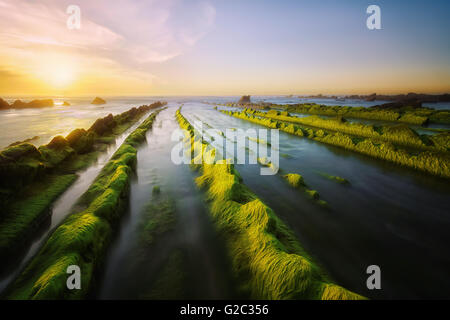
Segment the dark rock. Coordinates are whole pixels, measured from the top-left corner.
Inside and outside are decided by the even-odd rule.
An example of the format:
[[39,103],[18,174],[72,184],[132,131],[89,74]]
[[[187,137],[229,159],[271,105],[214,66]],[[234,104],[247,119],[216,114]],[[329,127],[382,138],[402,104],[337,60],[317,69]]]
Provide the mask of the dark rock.
[[246,95],[242,96],[238,102],[238,104],[247,104],[251,103],[251,96],[249,95]]
[[15,100],[11,106],[11,108],[21,108],[25,105],[27,104],[25,103],[20,100]]
[[54,102],[50,99],[45,99],[47,100],[34,100],[30,102],[24,102],[20,100],[16,100],[10,107],[11,108],[19,109],[28,108],[39,108],[52,107],[54,106]]
[[94,124],[90,127],[88,131],[97,133],[99,135],[104,135],[105,133],[109,133],[113,130],[112,129],[116,124],[116,123],[112,114],[109,114],[107,117],[99,119],[96,120]]
[[414,99],[407,99],[398,101],[395,102],[387,103],[370,107],[370,108],[377,109],[382,109],[393,110],[400,109],[405,107],[420,108],[422,107],[422,103],[420,100]]
[[7,102],[1,98],[0,99],[0,110],[3,109],[9,109],[10,107],[11,106],[7,103],[9,102]]
[[47,147],[51,149],[61,149],[68,146],[69,144],[67,140],[64,137],[60,136],[56,136],[51,140],[49,144],[47,144]]
[[103,99],[99,97],[96,97],[91,103],[91,104],[98,105],[106,104],[106,101]]
[[376,100],[377,98],[377,97],[376,93],[374,93],[370,95],[365,98],[365,101],[371,102]]

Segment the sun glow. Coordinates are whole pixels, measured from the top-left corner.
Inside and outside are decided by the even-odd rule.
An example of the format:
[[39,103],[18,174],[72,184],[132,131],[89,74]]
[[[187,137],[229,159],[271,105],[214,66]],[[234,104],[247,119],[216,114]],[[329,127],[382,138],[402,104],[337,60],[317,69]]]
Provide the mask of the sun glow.
[[60,56],[55,57],[48,57],[43,61],[39,64],[39,68],[36,73],[37,78],[41,80],[52,87],[56,89],[65,89],[71,85],[76,80],[77,66],[75,62],[70,59]]

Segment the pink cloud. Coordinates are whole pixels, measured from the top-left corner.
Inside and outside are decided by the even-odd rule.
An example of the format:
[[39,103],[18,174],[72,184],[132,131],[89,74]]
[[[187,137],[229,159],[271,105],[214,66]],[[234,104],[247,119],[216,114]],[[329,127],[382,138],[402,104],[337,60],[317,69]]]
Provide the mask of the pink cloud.
[[188,48],[194,46],[213,26],[215,18],[215,9],[209,2],[192,0],[152,0],[148,1],[138,0],[133,1],[125,0],[78,0],[77,5],[81,7],[82,28],[78,30],[69,30],[66,26],[68,15],[65,9],[74,2],[67,0],[42,0],[38,1],[22,0],[0,0],[0,55],[6,56],[13,60],[49,51],[79,57],[80,60],[93,59],[120,67],[137,68],[141,72],[145,65],[164,62],[184,53]]

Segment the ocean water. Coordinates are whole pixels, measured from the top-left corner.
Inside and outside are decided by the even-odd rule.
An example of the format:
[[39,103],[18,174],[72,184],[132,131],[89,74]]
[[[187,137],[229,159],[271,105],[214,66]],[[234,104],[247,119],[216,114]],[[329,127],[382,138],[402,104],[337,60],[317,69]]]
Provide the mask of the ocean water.
[[[23,101],[48,98],[54,99],[56,106],[51,108],[33,109],[12,109],[0,111],[0,122],[1,126],[0,137],[0,149],[6,147],[12,143],[35,137],[39,137],[30,142],[38,146],[48,143],[54,136],[61,135],[65,136],[76,128],[89,128],[97,118],[106,116],[111,113],[115,115],[125,111],[131,108],[161,100],[177,103],[199,102],[220,103],[235,102],[239,100],[239,96],[171,97],[153,97],[105,97],[107,104],[98,106],[90,104],[93,98],[71,97],[29,97]],[[283,96],[255,96],[251,98],[255,102],[267,102],[279,104],[288,104],[314,102],[320,104],[370,107],[377,104],[384,103],[384,101],[369,102],[358,100],[337,101],[329,99],[313,99],[287,98]],[[450,109],[450,103],[437,103],[424,105],[438,109]],[[5,100],[12,103],[17,97],[6,97]],[[65,100],[72,105],[67,107],[61,105]]]

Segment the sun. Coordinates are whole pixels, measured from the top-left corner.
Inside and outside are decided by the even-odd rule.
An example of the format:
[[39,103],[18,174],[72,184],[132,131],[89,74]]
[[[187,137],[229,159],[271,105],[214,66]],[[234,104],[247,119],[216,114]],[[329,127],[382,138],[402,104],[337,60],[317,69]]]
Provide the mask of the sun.
[[39,79],[48,85],[55,89],[65,89],[69,87],[76,79],[77,69],[77,64],[73,60],[66,57],[60,56],[54,56],[48,57],[39,61],[37,70],[36,75]]
[[62,65],[58,66],[53,66],[53,70],[49,70],[48,78],[48,82],[54,87],[59,88],[64,88],[68,86],[74,82],[75,76],[74,70],[73,69],[67,66]]

